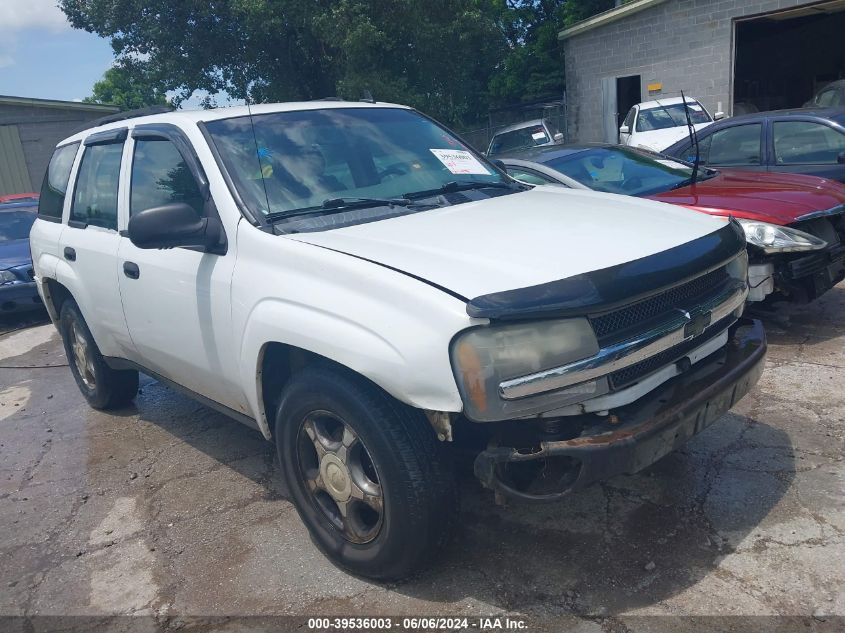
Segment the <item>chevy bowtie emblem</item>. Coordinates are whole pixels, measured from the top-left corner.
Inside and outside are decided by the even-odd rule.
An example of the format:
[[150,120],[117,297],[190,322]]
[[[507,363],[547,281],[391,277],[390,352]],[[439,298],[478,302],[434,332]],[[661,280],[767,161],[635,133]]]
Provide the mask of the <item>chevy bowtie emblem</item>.
[[689,312],[683,309],[677,308],[675,310],[679,312],[689,321],[693,320]]
[[707,312],[691,317],[689,313],[685,311],[685,316],[689,321],[684,328],[684,338],[691,338],[699,336],[711,323],[712,314]]

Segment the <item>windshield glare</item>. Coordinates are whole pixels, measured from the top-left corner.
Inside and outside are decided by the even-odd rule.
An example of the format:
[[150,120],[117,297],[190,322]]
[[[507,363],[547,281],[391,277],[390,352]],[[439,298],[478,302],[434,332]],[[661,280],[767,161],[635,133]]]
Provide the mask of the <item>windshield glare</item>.
[[36,214],[31,211],[22,211],[0,211],[0,242],[10,241],[15,240],[28,239],[30,230],[36,218]]
[[[640,111],[636,125],[636,132],[644,132],[688,125],[685,110],[683,103],[679,103]],[[688,102],[690,120],[693,125],[711,122],[711,118],[705,109],[698,102]]]
[[[594,148],[568,155],[549,161],[547,165],[596,191],[629,195],[649,195],[669,190],[688,181],[692,174],[692,167],[667,157],[649,155],[630,148]],[[707,176],[700,173],[702,178]]]
[[507,181],[496,170],[446,130],[414,111],[396,108],[323,108],[252,116],[253,126],[248,116],[209,122],[207,128],[245,204],[255,213],[276,215],[320,207],[326,200],[338,198],[399,198],[418,192],[438,189],[451,182],[503,183]]

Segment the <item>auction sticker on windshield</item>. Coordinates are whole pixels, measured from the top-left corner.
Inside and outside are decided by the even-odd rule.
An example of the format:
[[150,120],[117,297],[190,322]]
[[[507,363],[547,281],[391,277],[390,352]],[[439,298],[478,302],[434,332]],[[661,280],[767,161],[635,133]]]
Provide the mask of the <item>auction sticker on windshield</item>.
[[442,149],[429,149],[452,174],[467,174],[490,175],[490,173],[481,162],[476,159],[469,151],[464,150]]

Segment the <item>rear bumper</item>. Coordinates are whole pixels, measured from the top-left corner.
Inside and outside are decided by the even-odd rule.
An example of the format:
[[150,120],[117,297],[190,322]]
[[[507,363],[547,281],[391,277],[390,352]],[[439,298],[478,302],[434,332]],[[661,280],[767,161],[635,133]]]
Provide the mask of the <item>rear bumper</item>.
[[11,283],[0,286],[0,315],[32,310],[43,308],[43,304],[37,290],[36,282],[27,282],[25,283]]
[[[762,373],[766,351],[766,338],[760,321],[743,319],[731,328],[729,341],[725,348],[637,401],[614,411],[615,415],[604,419],[592,416],[597,422],[585,427],[579,436],[569,440],[541,442],[538,450],[526,453],[511,447],[488,448],[477,456],[474,466],[475,474],[485,486],[506,497],[526,501],[556,501],[572,491],[619,474],[638,472],[680,446],[725,413],[755,385]],[[507,471],[509,465],[531,462],[550,462],[561,457],[569,470],[561,476],[559,490],[549,490],[545,486],[542,493],[515,486]],[[560,474],[560,469],[544,467],[544,471]]]

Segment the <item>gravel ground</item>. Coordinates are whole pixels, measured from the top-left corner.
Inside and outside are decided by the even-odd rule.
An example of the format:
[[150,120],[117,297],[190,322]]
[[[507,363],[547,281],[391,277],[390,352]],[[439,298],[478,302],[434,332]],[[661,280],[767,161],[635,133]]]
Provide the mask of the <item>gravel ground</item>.
[[[146,378],[135,406],[109,415],[89,409],[74,384],[55,328],[41,320],[0,324],[0,616],[146,615],[107,621],[103,629],[248,630],[247,621],[206,619],[210,616],[271,615],[522,615],[534,630],[617,631],[674,630],[680,616],[721,616],[727,619],[683,619],[684,630],[761,628],[767,630],[841,630],[845,623],[845,486],[845,283],[810,306],[783,308],[765,318],[770,346],[767,368],[757,388],[728,415],[647,471],[591,487],[556,505],[496,507],[490,494],[469,477],[461,479],[463,502],[459,533],[440,563],[414,580],[388,586],[364,581],[337,570],[316,551],[279,483],[271,446],[258,434]],[[0,619],[0,630],[96,630],[94,620]],[[307,631],[303,619],[274,620],[277,630],[285,621]]]

